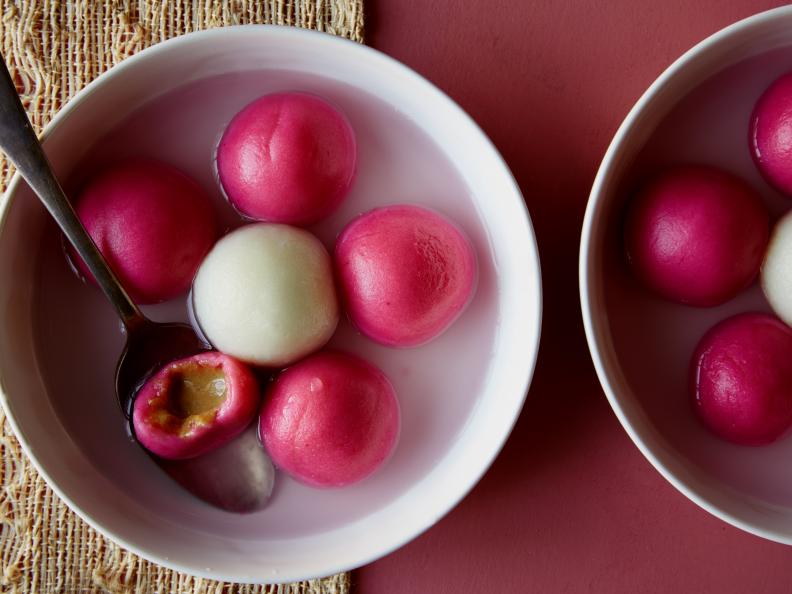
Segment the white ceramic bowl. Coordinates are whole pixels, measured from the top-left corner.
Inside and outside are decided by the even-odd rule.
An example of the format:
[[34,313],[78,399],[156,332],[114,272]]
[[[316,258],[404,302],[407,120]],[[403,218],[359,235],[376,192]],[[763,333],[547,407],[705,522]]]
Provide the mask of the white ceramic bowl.
[[[422,202],[441,210],[456,208],[454,199],[468,205],[453,214],[475,243],[482,268],[479,290],[469,309],[447,333],[420,350],[397,350],[374,346],[343,324],[338,341],[384,367],[400,394],[404,428],[396,453],[378,473],[356,486],[330,491],[310,489],[282,476],[271,507],[251,516],[238,516],[210,508],[179,489],[126,437],[112,391],[112,367],[121,345],[113,312],[94,288],[80,284],[65,266],[58,248],[58,234],[25,185],[15,178],[3,207],[0,237],[0,365],[3,406],[25,450],[50,485],[87,522],[123,546],[155,562],[196,575],[239,582],[283,582],[328,574],[366,564],[403,544],[443,517],[473,486],[498,454],[521,409],[534,367],[540,332],[541,293],[538,257],[532,228],[518,187],[498,153],[474,122],[444,94],[412,71],[372,49],[323,34],[291,28],[248,26],[191,34],[157,45],[122,63],[84,89],[58,115],[45,131],[45,148],[58,174],[66,180],[91,144],[151,98],[183,84],[224,73],[257,70],[268,72],[256,80],[263,90],[283,86],[330,94],[348,114],[361,140],[358,181],[346,205],[316,232],[328,243],[355,212],[379,203],[402,201]],[[194,96],[159,125],[200,128],[202,97]],[[162,132],[162,143],[149,146],[150,151],[167,151],[175,161],[207,143]],[[184,314],[183,305],[150,307],[149,314],[161,318]],[[207,162],[196,178],[217,195]],[[151,142],[145,120],[137,130]],[[219,95],[205,100],[223,103]]]
[[640,450],[667,480],[697,504],[725,521],[757,535],[792,544],[792,436],[758,449],[726,443],[709,433],[694,417],[687,385],[689,361],[695,345],[707,329],[720,320],[742,311],[770,309],[756,285],[721,307],[701,309],[677,305],[655,297],[637,285],[626,267],[622,244],[622,220],[627,201],[642,179],[666,165],[687,162],[709,163],[737,173],[761,193],[774,219],[792,206],[792,201],[773,190],[762,178],[753,163],[748,148],[748,123],[754,103],[772,80],[792,69],[792,8],[786,7],[756,15],[722,30],[691,49],[666,70],[639,99],[618,130],[604,158],[592,188],[582,232],[580,260],[581,301],[587,338],[599,378],[617,417]]

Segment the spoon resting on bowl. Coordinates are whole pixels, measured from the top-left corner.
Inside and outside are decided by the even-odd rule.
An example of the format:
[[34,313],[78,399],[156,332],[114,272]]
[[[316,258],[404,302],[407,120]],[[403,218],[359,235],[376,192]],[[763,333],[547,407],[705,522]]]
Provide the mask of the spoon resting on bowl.
[[[94,277],[99,287],[116,310],[126,334],[126,343],[115,370],[115,391],[121,408],[128,416],[136,393],[144,379],[157,369],[168,362],[210,349],[188,324],[176,323],[156,323],[146,318],[124,288],[81,223],[53,172],[23,107],[4,60],[0,56],[0,147],[47,209]],[[186,489],[214,506],[237,513],[251,512],[264,506],[271,492],[272,464],[259,442],[256,430],[257,423],[253,422],[241,435],[225,446],[192,459],[173,461],[151,456],[161,468]]]

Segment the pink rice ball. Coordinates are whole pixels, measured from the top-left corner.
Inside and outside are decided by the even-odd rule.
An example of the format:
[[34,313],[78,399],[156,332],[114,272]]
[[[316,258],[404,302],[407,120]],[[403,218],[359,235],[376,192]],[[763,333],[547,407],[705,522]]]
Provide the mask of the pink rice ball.
[[694,408],[702,422],[717,435],[726,440],[742,445],[763,445],[774,441],[786,432],[792,423],[792,329],[773,316],[762,313],[745,313],[729,318],[715,326],[702,338],[692,358],[691,379]]
[[628,214],[625,230],[625,244],[628,261],[635,276],[647,287],[665,298],[690,305],[704,307],[722,304],[750,285],[759,271],[769,234],[769,216],[760,196],[738,177],[712,167],[689,165],[669,170],[651,180],[638,194]]
[[341,487],[363,480],[382,466],[395,448],[400,428],[400,410],[394,389],[385,374],[373,365],[358,357],[336,351],[329,350],[319,352],[288,368],[279,375],[265,396],[260,415],[260,436],[276,466],[303,483],[318,487]]
[[792,72],[780,77],[768,87],[757,102],[750,120],[749,137],[750,150],[755,163],[766,180],[778,190],[792,197]]
[[[134,301],[145,304],[165,301],[187,292],[199,265],[214,243],[217,233],[215,215],[209,199],[200,186],[185,174],[171,165],[150,159],[134,159],[115,164],[88,181],[77,198],[75,210],[89,234]],[[71,250],[70,255],[79,273],[93,282],[93,277],[84,262]]]
[[355,135],[347,118],[337,109],[322,98],[312,95],[292,92],[267,95],[254,101],[237,114],[225,130],[217,150],[217,166],[220,181],[229,200],[243,215],[261,221],[305,226],[316,222],[330,214],[348,194],[355,172],[357,152]]
[[421,345],[439,336],[461,315],[473,296],[477,281],[477,259],[469,240],[451,221],[436,212],[414,205],[395,205],[375,209],[362,215],[347,225],[338,238],[334,255],[337,276],[351,322],[365,335],[384,346],[409,347]]
[[233,358],[213,350],[172,362],[164,366],[145,382],[136,395],[133,408],[133,425],[136,437],[142,446],[158,456],[167,459],[188,459],[207,453],[231,441],[250,425],[259,407],[260,395],[258,383],[254,375],[245,365]]

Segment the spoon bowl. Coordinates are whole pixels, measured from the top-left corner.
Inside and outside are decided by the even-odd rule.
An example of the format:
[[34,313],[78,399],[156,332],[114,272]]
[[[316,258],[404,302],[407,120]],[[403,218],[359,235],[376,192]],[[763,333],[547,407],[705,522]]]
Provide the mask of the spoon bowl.
[[126,328],[127,340],[116,367],[115,378],[116,395],[123,411],[130,417],[135,395],[147,377],[154,371],[171,361],[196,354],[212,348],[197,335],[190,325],[179,323],[157,323],[146,320],[141,324]]

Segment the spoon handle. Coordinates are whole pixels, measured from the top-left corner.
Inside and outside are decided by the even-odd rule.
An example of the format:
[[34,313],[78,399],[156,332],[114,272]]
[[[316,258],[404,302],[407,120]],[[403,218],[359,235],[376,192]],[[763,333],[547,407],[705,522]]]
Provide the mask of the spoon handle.
[[54,175],[23,107],[4,60],[0,57],[0,148],[14,165],[53,217],[69,241],[86,264],[106,296],[115,307],[125,327],[130,331],[145,322],[145,318],[120,283],[78,218],[63,190]]

